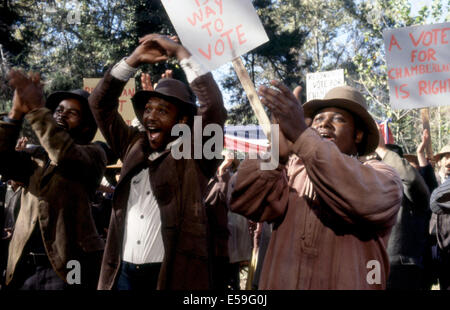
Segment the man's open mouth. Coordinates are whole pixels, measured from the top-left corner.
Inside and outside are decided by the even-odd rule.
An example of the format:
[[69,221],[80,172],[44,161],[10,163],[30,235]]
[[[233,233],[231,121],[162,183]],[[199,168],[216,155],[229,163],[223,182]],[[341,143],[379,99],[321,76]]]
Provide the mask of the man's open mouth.
[[319,132],[319,134],[322,138],[330,140],[335,140],[334,136],[328,133],[324,132]]
[[66,130],[68,129],[68,127],[66,123],[62,121],[56,120],[57,125],[62,128]]
[[162,131],[162,129],[161,128],[153,127],[147,127],[147,129],[151,138],[151,139],[155,139],[158,138]]

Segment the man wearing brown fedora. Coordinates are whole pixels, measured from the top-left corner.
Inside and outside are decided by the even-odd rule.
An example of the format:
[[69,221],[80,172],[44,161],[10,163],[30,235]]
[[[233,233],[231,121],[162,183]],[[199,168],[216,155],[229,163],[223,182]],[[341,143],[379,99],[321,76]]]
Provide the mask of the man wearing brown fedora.
[[[168,37],[155,34],[150,34],[140,39],[140,44],[129,57],[121,61],[108,71],[91,95],[89,101],[97,123],[108,143],[123,163],[120,177],[114,193],[113,207],[98,289],[141,290],[164,289],[211,289],[211,257],[208,245],[209,231],[203,200],[207,183],[214,174],[219,164],[218,160],[184,158],[175,159],[171,151],[172,146],[178,145],[178,139],[170,135],[174,125],[187,125],[192,129],[194,114],[201,118],[203,127],[214,122],[223,128],[226,115],[221,94],[213,78],[185,48]],[[127,80],[134,75],[141,64],[163,62],[175,56],[187,77],[190,85],[171,78],[161,79],[153,91],[138,91],[132,99],[134,112],[146,131],[127,126],[117,111],[118,99]],[[195,94],[198,98],[199,106],[195,104]]]
[[[12,289],[54,290],[74,287],[85,288],[95,288],[92,284],[97,282],[104,245],[97,232],[92,218],[89,203],[99,184],[105,168],[105,152],[98,146],[90,143],[96,131],[96,124],[90,111],[87,99],[89,94],[81,90],[66,92],[57,92],[50,95],[45,103],[39,76],[35,75],[28,76],[14,69],[10,74],[10,85],[15,88],[12,108],[7,117],[0,120],[0,174],[24,183],[20,209],[10,244],[6,275],[6,284]],[[14,149],[24,118],[28,121],[39,139],[41,145],[19,151]]]
[[[385,289],[389,269],[389,263],[386,245],[402,199],[401,179],[393,169],[377,160],[358,161],[358,155],[365,155],[375,151],[379,141],[377,126],[368,112],[364,98],[358,91],[348,86],[338,87],[329,91],[323,100],[311,100],[302,106],[292,92],[278,81],[272,81],[272,88],[261,86],[259,92],[262,101],[272,113],[280,128],[280,166],[275,171],[261,170],[259,160],[246,160],[241,164],[232,196],[231,209],[256,221],[266,221],[274,224],[271,240],[266,254],[259,284],[259,289]],[[306,125],[305,119],[312,119],[310,127]]]

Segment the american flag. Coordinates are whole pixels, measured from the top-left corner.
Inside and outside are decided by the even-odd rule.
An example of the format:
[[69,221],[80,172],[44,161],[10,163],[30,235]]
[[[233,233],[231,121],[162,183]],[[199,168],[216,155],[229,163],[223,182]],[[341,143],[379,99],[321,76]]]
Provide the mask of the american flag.
[[236,126],[225,126],[224,144],[224,148],[230,150],[234,151],[238,151],[248,153],[256,153],[267,152],[268,150],[269,143],[260,125],[238,125]]
[[379,123],[379,124],[384,140],[385,144],[394,144],[394,138],[388,124],[390,120],[389,119]]

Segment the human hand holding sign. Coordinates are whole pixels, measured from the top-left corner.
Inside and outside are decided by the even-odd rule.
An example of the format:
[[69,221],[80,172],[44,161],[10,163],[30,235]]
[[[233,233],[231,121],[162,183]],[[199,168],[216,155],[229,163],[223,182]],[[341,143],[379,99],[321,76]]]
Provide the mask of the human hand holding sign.
[[28,75],[18,70],[11,70],[9,73],[9,85],[15,89],[13,100],[13,106],[9,114],[10,118],[19,120],[23,118],[23,116],[32,110],[45,106],[45,102],[43,94],[43,86],[40,80],[40,75],[37,73],[31,73]]

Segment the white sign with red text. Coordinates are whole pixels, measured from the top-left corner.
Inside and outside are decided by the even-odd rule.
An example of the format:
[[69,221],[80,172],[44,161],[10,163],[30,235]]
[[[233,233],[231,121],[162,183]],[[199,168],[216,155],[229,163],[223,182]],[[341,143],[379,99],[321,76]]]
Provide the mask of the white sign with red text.
[[450,23],[435,24],[386,30],[383,34],[385,45],[389,89],[391,106],[395,109],[408,109],[450,105]]
[[209,70],[213,70],[230,61],[242,55],[268,41],[268,37],[250,0],[161,0],[175,29],[183,45]]
[[[118,111],[127,125],[132,126],[132,121],[135,117],[135,115],[131,100],[134,95],[136,91],[135,86],[135,79],[131,78],[127,83],[124,88],[120,97],[119,98],[119,104]],[[102,79],[98,78],[83,78],[83,89],[90,93],[94,90],[98,83]],[[101,133],[98,129],[93,141],[105,141],[105,139]]]

